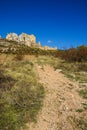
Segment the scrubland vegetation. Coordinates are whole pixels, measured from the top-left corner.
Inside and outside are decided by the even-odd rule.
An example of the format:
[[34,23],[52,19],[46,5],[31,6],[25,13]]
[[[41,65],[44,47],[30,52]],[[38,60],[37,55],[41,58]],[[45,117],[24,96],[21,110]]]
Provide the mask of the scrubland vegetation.
[[[71,48],[67,50],[41,50],[38,48],[31,48],[24,45],[19,45],[16,43],[11,41],[12,43],[8,45],[0,45],[0,130],[24,130],[27,122],[36,122],[36,117],[43,103],[44,94],[44,90],[43,86],[39,83],[37,71],[35,69],[35,64],[41,65],[43,70],[43,65],[48,64],[53,66],[55,70],[60,69],[62,73],[63,73],[69,78],[74,81],[77,81],[80,85],[80,90],[78,90],[79,95],[83,98],[87,99],[87,46],[80,46],[76,48]],[[87,128],[87,123],[81,118],[79,119],[73,119],[77,124],[78,128],[81,130],[86,130]],[[25,56],[29,57],[30,55],[34,55],[34,60],[30,59],[25,60]],[[87,104],[83,102],[83,106],[86,111],[87,109]],[[82,110],[78,109],[77,112],[82,112]],[[69,119],[72,120],[72,119],[73,118]]]
[[25,129],[25,124],[28,122],[36,122],[36,116],[38,112],[42,105],[42,101],[44,96],[44,91],[43,87],[38,81],[38,77],[36,74],[36,72],[33,63],[30,61],[26,61],[22,59],[20,59],[18,55],[18,58],[17,56],[9,55],[6,57],[6,55],[0,55],[0,61],[1,59],[0,68],[0,130],[14,130]]

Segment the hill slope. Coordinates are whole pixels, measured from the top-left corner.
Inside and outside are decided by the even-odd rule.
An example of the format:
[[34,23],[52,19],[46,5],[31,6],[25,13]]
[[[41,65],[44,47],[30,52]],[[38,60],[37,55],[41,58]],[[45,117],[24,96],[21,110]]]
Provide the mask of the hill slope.
[[[87,130],[87,123],[86,125],[87,114],[83,109],[82,103],[84,102],[87,103],[87,100],[81,98],[78,93],[77,90],[79,90],[79,84],[71,81],[67,78],[58,70],[55,71],[54,68],[48,65],[44,65],[43,69],[41,66],[37,66],[38,71],[40,79],[40,81],[44,86],[46,94],[45,96],[44,103],[42,110],[39,113],[38,118],[37,116],[38,122],[35,124],[33,124],[29,125],[29,130]],[[81,118],[85,117],[84,118],[84,119]]]
[[[0,54],[0,129],[12,130],[25,130],[24,128],[27,123],[27,125],[29,130],[87,130],[87,69],[85,65],[84,68],[82,63],[71,63],[52,56],[44,55],[45,56],[39,55],[31,55],[27,54],[27,55],[19,53],[21,55],[14,54],[8,53],[10,54]],[[44,95],[44,91],[45,89],[45,93]],[[39,80],[38,78],[39,75]]]

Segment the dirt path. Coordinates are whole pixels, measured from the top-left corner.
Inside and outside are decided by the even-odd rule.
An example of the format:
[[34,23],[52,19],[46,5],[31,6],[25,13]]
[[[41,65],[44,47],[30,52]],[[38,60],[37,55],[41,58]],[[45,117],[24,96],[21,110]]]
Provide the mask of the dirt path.
[[42,68],[43,67],[39,66],[37,67],[39,75],[40,81],[44,86],[46,95],[45,96],[43,107],[41,111],[39,112],[38,117],[37,116],[38,122],[36,124],[32,124],[29,126],[29,130],[77,130],[70,117],[79,116],[79,113],[76,112],[76,109],[80,109],[81,107],[81,99],[76,91],[78,88],[78,84],[72,82],[67,78],[58,70],[55,71],[51,66],[47,65]]

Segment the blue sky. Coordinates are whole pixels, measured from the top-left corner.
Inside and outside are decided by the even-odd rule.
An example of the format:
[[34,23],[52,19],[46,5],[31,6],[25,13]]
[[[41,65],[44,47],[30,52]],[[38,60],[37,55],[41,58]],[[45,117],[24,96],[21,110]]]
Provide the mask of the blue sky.
[[34,34],[36,37],[38,42],[39,41],[40,41],[42,45],[48,45],[53,47],[56,46],[59,48],[65,48],[77,46],[83,44],[87,45],[87,0],[0,0],[0,35],[2,35],[2,37],[5,37],[7,33],[12,32],[19,34],[22,32],[23,32],[30,34]]

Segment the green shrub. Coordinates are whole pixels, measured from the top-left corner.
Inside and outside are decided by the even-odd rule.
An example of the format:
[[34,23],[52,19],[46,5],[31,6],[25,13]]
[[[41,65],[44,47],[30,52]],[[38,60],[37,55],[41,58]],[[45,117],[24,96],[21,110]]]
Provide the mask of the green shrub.
[[79,93],[83,98],[87,99],[87,89],[81,89],[79,92]]
[[80,112],[79,113],[83,112],[83,109],[77,109],[76,112]]

